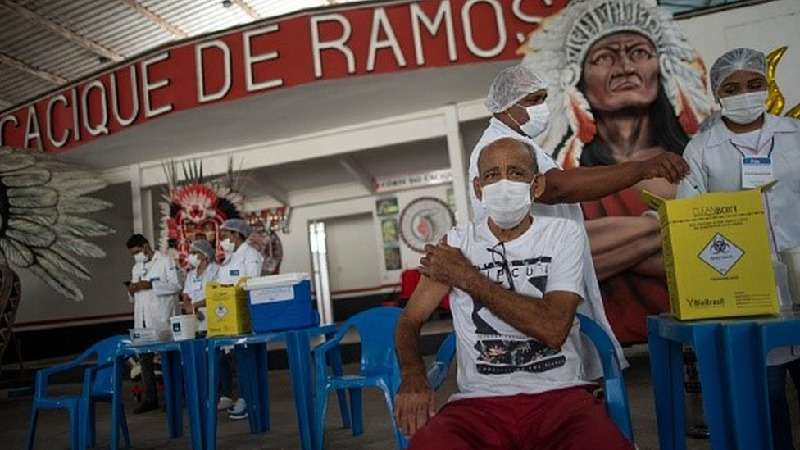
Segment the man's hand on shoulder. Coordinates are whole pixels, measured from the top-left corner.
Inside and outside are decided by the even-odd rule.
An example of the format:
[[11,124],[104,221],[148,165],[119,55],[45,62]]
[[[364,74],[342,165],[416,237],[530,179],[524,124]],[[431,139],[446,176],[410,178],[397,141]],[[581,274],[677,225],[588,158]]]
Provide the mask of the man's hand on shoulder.
[[458,248],[450,247],[444,239],[443,241],[435,246],[431,245],[426,245],[425,249],[426,255],[420,259],[421,266],[419,269],[421,273],[434,280],[452,287],[456,287],[465,291],[469,277],[480,274]]
[[396,400],[395,415],[398,426],[406,436],[412,436],[426,424],[435,414],[435,396],[433,391],[429,385],[424,374],[404,376],[396,396]]

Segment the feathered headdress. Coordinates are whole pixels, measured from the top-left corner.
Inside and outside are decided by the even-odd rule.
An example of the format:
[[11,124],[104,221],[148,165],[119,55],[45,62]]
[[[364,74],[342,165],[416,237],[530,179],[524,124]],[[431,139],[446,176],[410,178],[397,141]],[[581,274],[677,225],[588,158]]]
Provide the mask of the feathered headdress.
[[114,233],[114,229],[81,215],[102,210],[111,206],[109,202],[83,196],[106,187],[106,182],[95,174],[56,160],[46,155],[2,146],[0,150],[0,234],[0,263],[28,270],[44,281],[52,289],[70,299],[78,301],[83,300],[83,294],[72,279],[77,278],[85,280],[92,279],[89,271],[76,257],[102,258],[106,256],[104,250],[85,239]]
[[190,243],[196,234],[205,234],[209,240],[216,240],[220,225],[227,219],[241,217],[243,198],[239,191],[240,178],[230,159],[226,176],[211,180],[205,180],[202,161],[192,161],[182,164],[183,174],[182,180],[178,175],[178,165],[174,162],[165,163],[163,167],[168,182],[160,204],[161,214],[161,248],[167,251],[169,240],[175,240],[180,266],[186,270]]
[[648,37],[656,47],[659,59],[661,85],[674,110],[680,124],[687,135],[695,134],[704,118],[709,115],[712,105],[705,83],[706,70],[702,60],[695,50],[689,46],[686,38],[667,12],[657,7],[652,7],[641,0],[575,0],[557,14],[546,19],[529,38],[522,64],[544,77],[549,85],[547,102],[551,112],[549,128],[538,140],[543,148],[552,154],[563,144],[557,155],[558,162],[565,168],[578,167],[583,146],[595,139],[596,123],[587,100],[577,87],[581,79],[583,61],[590,47],[600,39],[618,32],[636,32]]

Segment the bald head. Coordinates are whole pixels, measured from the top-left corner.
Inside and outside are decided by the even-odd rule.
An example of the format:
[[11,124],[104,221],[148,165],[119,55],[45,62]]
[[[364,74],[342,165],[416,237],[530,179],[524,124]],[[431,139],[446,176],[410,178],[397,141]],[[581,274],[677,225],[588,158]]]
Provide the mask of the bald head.
[[484,186],[493,183],[505,178],[511,181],[520,181],[530,183],[533,178],[539,171],[534,150],[531,145],[525,142],[511,138],[502,138],[491,143],[482,149],[478,160],[479,182]]

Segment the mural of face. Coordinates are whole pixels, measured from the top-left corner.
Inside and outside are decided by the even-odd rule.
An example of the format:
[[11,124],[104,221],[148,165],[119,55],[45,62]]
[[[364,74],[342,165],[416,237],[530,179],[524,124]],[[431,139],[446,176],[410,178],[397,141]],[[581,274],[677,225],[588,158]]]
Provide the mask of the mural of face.
[[641,34],[630,32],[620,32],[608,36],[597,41],[591,46],[583,63],[583,78],[585,86],[585,94],[592,110],[596,112],[618,112],[625,109],[648,107],[655,101],[658,93],[659,73],[659,61],[657,52],[652,42]]

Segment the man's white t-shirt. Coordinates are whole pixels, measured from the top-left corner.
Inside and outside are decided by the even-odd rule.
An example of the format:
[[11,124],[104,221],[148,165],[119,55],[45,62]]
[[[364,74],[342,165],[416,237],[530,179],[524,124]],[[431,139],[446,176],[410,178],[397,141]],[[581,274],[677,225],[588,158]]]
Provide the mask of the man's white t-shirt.
[[[449,295],[457,343],[459,392],[451,400],[475,397],[506,396],[524,393],[540,393],[589,383],[579,353],[581,344],[579,322],[575,319],[566,341],[560,349],[553,349],[522,333],[496,316],[466,293],[454,288]],[[459,249],[481,273],[509,289],[509,272],[516,292],[533,298],[527,301],[539,301],[546,292],[565,291],[583,295],[583,252],[586,236],[575,221],[560,218],[536,217],[530,228],[518,238],[501,244],[489,229],[487,219],[454,228],[447,234],[448,244]]]

